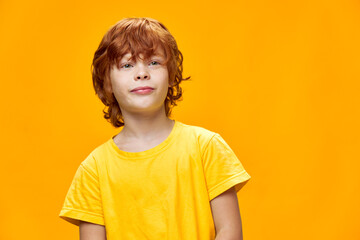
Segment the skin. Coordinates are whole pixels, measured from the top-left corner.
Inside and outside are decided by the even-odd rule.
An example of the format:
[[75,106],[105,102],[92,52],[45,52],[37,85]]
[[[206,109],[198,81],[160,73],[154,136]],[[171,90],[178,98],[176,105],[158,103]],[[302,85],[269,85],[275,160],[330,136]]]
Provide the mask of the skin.
[[216,232],[216,236],[215,240],[243,240],[242,229],[242,225],[237,196],[234,186],[216,197],[210,201]]
[[[170,133],[174,125],[174,121],[169,119],[166,115],[164,102],[170,85],[169,80],[169,75],[167,67],[164,63],[165,59],[164,52],[158,49],[155,54],[149,61],[139,59],[135,62],[129,62],[130,54],[126,54],[120,61],[120,70],[113,66],[110,75],[112,90],[121,110],[125,124],[122,131],[113,139],[120,149],[132,152],[143,151],[153,147],[165,140]],[[155,88],[152,93],[145,95],[140,95],[130,92],[133,89],[140,86],[149,86]],[[142,53],[139,58],[143,58]]]
[[[120,61],[120,68],[113,66],[110,72],[111,85],[112,91],[119,104],[125,124],[121,132],[115,136],[114,141],[119,148],[125,151],[134,152],[143,151],[156,146],[162,142],[167,138],[174,126],[174,121],[170,119],[166,116],[164,103],[168,89],[170,86],[167,66],[163,64],[164,60],[164,51],[158,50],[155,55],[148,61],[141,59],[143,56],[135,62],[128,62],[130,54],[125,55]],[[229,189],[215,198],[210,202],[216,230],[216,240],[242,240],[241,221],[237,201],[237,197],[234,189]],[[81,221],[79,226],[80,236],[80,240],[102,240],[106,239],[106,233],[105,226]],[[133,89],[140,86],[149,86],[155,89],[151,94],[144,95],[140,95],[130,92]]]
[[80,239],[81,240],[106,240],[106,233],[105,226],[100,225],[87,222],[83,221],[80,221],[79,229]]

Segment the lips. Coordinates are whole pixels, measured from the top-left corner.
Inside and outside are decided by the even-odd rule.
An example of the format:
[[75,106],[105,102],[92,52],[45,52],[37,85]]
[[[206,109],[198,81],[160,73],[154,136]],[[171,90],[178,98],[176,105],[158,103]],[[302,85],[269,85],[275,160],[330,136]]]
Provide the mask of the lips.
[[131,92],[139,90],[151,89],[152,91],[154,88],[148,86],[144,86],[142,87],[138,87],[131,90]]

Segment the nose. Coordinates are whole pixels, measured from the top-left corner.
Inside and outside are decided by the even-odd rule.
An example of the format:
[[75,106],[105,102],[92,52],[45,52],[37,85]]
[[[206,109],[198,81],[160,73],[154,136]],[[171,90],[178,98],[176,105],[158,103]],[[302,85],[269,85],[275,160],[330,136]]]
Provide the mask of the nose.
[[145,66],[141,66],[143,67],[139,67],[138,70],[135,75],[135,80],[146,80],[150,79],[150,76]]

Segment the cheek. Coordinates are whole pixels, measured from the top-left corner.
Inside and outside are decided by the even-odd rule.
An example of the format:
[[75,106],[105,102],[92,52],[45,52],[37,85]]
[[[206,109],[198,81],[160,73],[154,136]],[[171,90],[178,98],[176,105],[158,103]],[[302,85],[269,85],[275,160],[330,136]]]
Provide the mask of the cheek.
[[113,86],[112,84],[112,92],[117,100],[120,101],[122,99],[126,98],[126,96],[127,92],[126,94],[127,89],[126,87],[122,85],[117,82],[114,82]]
[[169,80],[169,74],[167,70],[165,69],[159,73],[159,77],[164,85],[168,84]]
[[127,81],[125,81],[126,78],[127,77],[122,74],[116,74],[111,77],[111,84],[114,91],[116,91],[116,89],[125,88],[127,87]]

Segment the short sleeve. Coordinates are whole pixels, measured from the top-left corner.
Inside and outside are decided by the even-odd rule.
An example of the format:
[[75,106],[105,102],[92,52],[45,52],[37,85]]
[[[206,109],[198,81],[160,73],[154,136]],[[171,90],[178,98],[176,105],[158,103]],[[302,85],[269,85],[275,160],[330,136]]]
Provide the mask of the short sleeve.
[[90,165],[84,164],[91,161],[86,161],[93,157],[90,154],[87,159],[81,163],[76,172],[66,196],[63,206],[60,212],[59,217],[75,225],[79,226],[80,220],[97,224],[101,225],[105,225],[104,221],[100,191],[99,183],[97,174],[96,169]]
[[228,144],[225,141],[217,132],[211,138],[205,148],[202,156],[205,178],[209,195],[209,199],[210,201],[214,198],[230,188],[234,186],[237,193],[251,177],[244,168],[242,164]]

